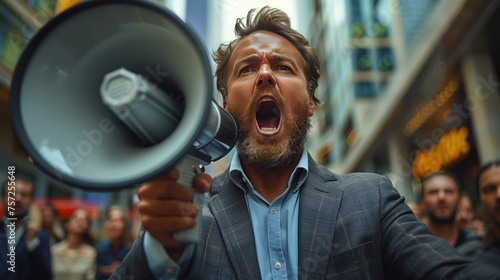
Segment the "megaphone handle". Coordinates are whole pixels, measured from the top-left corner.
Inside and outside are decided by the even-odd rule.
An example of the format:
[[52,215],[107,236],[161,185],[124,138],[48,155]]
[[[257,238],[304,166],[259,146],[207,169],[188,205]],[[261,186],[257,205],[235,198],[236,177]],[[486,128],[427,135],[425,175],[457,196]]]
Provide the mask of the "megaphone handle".
[[[201,193],[194,189],[193,203],[201,210],[198,213],[196,226],[187,230],[179,231],[172,234],[175,240],[181,243],[193,243],[198,242],[200,234],[202,213],[202,210],[205,198],[205,194]],[[206,164],[199,159],[191,156],[187,154],[176,166],[176,167],[180,173],[180,178],[179,176],[178,182],[193,189],[193,180],[196,175],[202,171],[200,169],[202,164]],[[184,211],[181,207],[181,213]]]

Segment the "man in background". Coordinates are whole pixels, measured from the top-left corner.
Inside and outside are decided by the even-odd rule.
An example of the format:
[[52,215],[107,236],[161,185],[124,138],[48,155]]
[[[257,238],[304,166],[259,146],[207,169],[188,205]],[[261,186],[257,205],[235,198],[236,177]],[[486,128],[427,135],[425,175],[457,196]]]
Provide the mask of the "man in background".
[[476,250],[480,249],[482,238],[470,229],[460,229],[457,217],[461,195],[461,190],[459,181],[451,172],[445,171],[440,171],[431,174],[422,179],[422,204],[427,214],[426,224],[433,234],[446,240],[451,246],[455,247],[458,251],[467,256],[473,254]]
[[7,180],[2,185],[2,199],[4,211],[4,216],[0,224],[0,279],[5,280],[24,280],[39,279],[43,280],[52,278],[51,269],[50,246],[49,236],[44,232],[40,231],[34,223],[30,221],[28,215],[33,196],[33,185],[29,178],[16,174],[14,181]]
[[498,160],[484,165],[481,169],[477,177],[477,184],[481,202],[485,214],[490,218],[491,222],[486,231],[482,250],[479,250],[476,255],[473,256],[474,259],[489,264],[493,267],[499,267],[500,261],[500,160]]

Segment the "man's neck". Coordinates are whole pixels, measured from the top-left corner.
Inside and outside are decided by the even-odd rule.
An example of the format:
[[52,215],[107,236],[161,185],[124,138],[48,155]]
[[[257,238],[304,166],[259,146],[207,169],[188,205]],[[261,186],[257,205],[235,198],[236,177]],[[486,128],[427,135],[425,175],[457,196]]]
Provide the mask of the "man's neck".
[[285,191],[288,186],[288,181],[297,164],[301,157],[299,157],[291,163],[287,167],[268,169],[261,169],[255,168],[247,163],[241,162],[242,167],[245,173],[251,182],[255,190],[258,192],[270,203]]
[[121,238],[116,238],[110,239],[110,242],[111,246],[114,250],[118,250],[122,245],[123,241],[122,243],[123,238],[119,237]]
[[440,237],[446,240],[451,246],[455,246],[459,236],[459,229],[457,224],[456,223],[444,224],[440,224],[429,221],[428,226],[432,234],[436,236]]
[[82,237],[76,234],[71,233],[67,235],[66,241],[67,243],[69,248],[74,249],[78,249],[84,242]]

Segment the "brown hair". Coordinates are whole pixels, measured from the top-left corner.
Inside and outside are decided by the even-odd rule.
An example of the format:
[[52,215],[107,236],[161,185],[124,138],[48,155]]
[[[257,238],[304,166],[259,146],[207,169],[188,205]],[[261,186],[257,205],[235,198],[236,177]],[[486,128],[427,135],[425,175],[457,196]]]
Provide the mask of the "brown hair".
[[84,243],[94,247],[95,243],[94,237],[92,236],[91,232],[92,220],[86,208],[76,208],[72,213],[70,217],[66,220],[65,219],[64,228],[66,239],[68,235],[67,228],[67,223],[69,223],[69,221],[75,217],[75,213],[80,210],[84,212],[85,214],[85,218],[87,222],[88,226],[87,230],[83,233],[83,237]]
[[456,176],[451,172],[450,171],[442,170],[444,171],[440,171],[434,172],[428,175],[421,179],[422,193],[422,198],[424,195],[424,188],[428,180],[437,176],[445,176],[450,178],[453,180],[457,187],[459,196],[460,196],[462,191],[462,187],[460,182]]
[[486,163],[480,167],[480,168],[476,175],[475,174],[477,192],[480,194],[479,184],[479,180],[482,174],[487,170],[494,167],[499,166],[500,166],[500,159],[498,159]]
[[[15,177],[15,183],[19,182],[17,181],[22,181],[26,183],[31,186],[31,191],[30,195],[32,199],[33,198],[34,190],[33,181],[30,177],[23,174],[16,174]],[[7,186],[10,184],[11,180],[10,181],[8,177],[6,180],[2,182],[2,188],[0,197],[4,197],[7,193]]]
[[316,89],[318,85],[318,81],[320,74],[320,66],[318,53],[312,47],[307,39],[297,31],[291,28],[290,19],[286,13],[278,9],[265,6],[255,14],[256,9],[252,9],[247,13],[246,22],[243,22],[244,18],[237,19],[235,26],[235,33],[238,37],[231,42],[221,44],[216,51],[213,52],[212,56],[217,65],[215,73],[217,80],[217,87],[225,101],[227,94],[228,62],[236,45],[245,37],[254,32],[263,30],[275,33],[283,37],[294,45],[304,58],[308,92],[317,104],[321,103],[314,95]]
[[105,218],[106,222],[109,218],[110,220],[110,215],[112,211],[118,211],[122,213],[122,220],[125,226],[124,231],[122,238],[122,243],[128,245],[132,243],[133,239],[131,229],[131,224],[126,212],[123,208],[117,205],[112,205],[106,210],[105,214]]

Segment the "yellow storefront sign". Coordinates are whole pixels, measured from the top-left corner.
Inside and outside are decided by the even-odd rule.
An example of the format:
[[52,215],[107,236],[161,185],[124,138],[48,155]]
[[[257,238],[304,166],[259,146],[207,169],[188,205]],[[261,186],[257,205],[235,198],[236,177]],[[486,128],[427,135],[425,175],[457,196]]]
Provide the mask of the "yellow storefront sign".
[[442,136],[437,143],[427,150],[416,150],[412,169],[414,178],[420,179],[428,175],[433,172],[443,170],[459,161],[469,154],[470,150],[470,145],[467,140],[469,133],[468,127],[463,126],[461,127],[452,129]]

